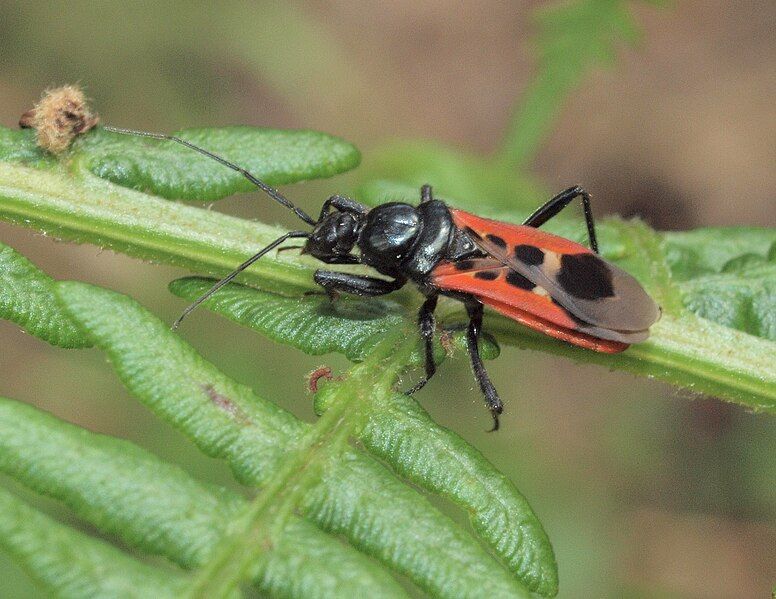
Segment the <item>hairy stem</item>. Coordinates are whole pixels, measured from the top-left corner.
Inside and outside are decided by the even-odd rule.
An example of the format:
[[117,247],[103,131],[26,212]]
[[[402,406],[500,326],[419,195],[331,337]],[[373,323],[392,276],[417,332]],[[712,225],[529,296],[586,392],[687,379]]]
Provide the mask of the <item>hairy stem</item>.
[[[161,261],[188,268],[220,275],[231,271],[234,267],[281,235],[282,229],[154,197],[109,183],[82,170],[74,175],[61,166],[48,170],[44,170],[0,162],[0,219],[38,229],[55,236],[109,248],[140,258]],[[270,276],[283,290],[311,289],[312,262],[287,252],[279,255],[272,253],[243,274],[242,279],[258,284]]]

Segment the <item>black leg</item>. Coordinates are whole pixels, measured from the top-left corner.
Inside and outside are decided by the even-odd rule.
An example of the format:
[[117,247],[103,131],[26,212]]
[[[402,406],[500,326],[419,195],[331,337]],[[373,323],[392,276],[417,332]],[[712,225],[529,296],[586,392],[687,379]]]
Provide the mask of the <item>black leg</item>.
[[371,277],[355,275],[347,273],[333,271],[317,270],[314,274],[314,279],[316,283],[323,287],[330,296],[334,296],[340,292],[361,296],[376,296],[388,294],[401,288],[407,281],[403,278],[397,278],[393,281]]
[[407,395],[411,395],[423,388],[436,372],[436,367],[433,350],[433,345],[435,326],[434,310],[436,309],[438,299],[438,295],[435,293],[428,297],[419,310],[418,319],[418,323],[421,336],[424,341],[425,351],[425,356],[424,360],[425,368],[425,377],[404,393]]
[[428,202],[433,200],[433,193],[432,188],[429,184],[424,184],[421,188],[421,203]]
[[575,198],[581,197],[583,205],[583,209],[587,227],[591,249],[598,254],[598,246],[591,206],[590,198],[590,194],[579,186],[575,186],[567,189],[554,197],[547,202],[526,219],[523,224],[532,227],[539,227],[555,216]]
[[332,208],[340,211],[357,215],[361,215],[366,214],[367,210],[364,205],[343,195],[333,195],[328,198],[322,206],[318,221],[321,222],[328,214]]
[[478,339],[482,329],[484,306],[479,302],[473,300],[465,303],[470,320],[467,332],[467,345],[474,374],[477,381],[485,398],[487,406],[491,413],[494,424],[490,432],[499,430],[499,416],[504,408],[498,394],[489,377],[479,354]]
[[317,259],[327,264],[359,264],[362,262],[358,256],[351,254],[346,255],[339,255],[324,257],[318,257]]

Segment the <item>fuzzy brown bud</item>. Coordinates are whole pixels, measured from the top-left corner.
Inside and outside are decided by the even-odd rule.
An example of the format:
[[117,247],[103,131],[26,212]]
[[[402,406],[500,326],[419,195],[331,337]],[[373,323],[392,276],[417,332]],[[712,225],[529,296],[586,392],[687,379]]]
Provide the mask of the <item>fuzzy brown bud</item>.
[[98,116],[91,112],[82,89],[75,86],[65,86],[45,91],[41,99],[33,108],[22,115],[19,122],[21,128],[34,128],[37,132],[37,144],[43,149],[52,153],[57,154],[65,151],[76,137],[96,126],[99,121]]

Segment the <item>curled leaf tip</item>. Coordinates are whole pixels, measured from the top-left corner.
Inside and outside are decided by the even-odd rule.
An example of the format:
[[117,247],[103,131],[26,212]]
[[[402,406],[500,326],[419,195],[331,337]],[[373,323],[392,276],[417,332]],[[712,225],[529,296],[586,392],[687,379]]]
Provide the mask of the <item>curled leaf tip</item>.
[[320,366],[308,374],[308,388],[311,393],[316,394],[319,388],[319,382],[321,379],[330,380],[334,379],[331,368],[327,366]]

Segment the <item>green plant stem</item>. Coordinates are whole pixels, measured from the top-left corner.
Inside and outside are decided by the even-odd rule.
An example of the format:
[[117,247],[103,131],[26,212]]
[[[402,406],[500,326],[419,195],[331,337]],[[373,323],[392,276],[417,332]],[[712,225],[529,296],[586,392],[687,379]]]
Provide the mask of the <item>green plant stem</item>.
[[[225,273],[282,233],[280,229],[161,199],[113,185],[84,172],[71,173],[61,166],[43,170],[0,162],[0,218],[62,237],[112,248],[134,256],[166,262],[219,275]],[[765,340],[695,317],[683,310],[670,290],[667,269],[642,274],[654,281],[657,298],[667,311],[663,321],[653,328],[653,339],[616,356],[595,354],[543,337],[498,317],[488,316],[487,329],[500,332],[501,341],[562,355],[578,361],[618,368],[733,401],[752,409],[776,412],[776,367],[773,360],[773,345]],[[244,274],[245,282],[297,297],[301,291],[316,289],[311,274],[320,264],[306,257],[287,252],[267,255]],[[656,235],[631,226],[623,234],[634,235],[641,252],[651,257],[650,266],[664,263],[651,254],[658,249],[647,237]],[[464,318],[457,306],[454,318],[458,323]],[[409,297],[409,292],[394,297],[400,302]],[[628,269],[644,262],[623,265]]]
[[[231,271],[235,266],[284,233],[282,229],[171,201],[164,200],[109,183],[83,170],[72,174],[63,165],[46,170],[0,162],[0,219],[40,230],[58,237],[105,247],[144,259],[167,262],[179,266],[220,275]],[[279,284],[279,290],[298,291],[313,288],[310,275],[314,261],[287,253],[278,255],[273,253],[255,264],[242,278],[258,285],[269,276]]]
[[370,400],[363,395],[368,393],[374,396],[388,395],[397,374],[406,364],[417,340],[404,330],[382,341],[368,359],[352,368],[346,380],[338,386],[326,411],[300,442],[272,478],[272,482],[263,489],[233,526],[233,532],[223,540],[209,563],[199,570],[184,596],[192,598],[214,598],[227,597],[250,574],[246,571],[264,553],[272,549],[273,540],[281,531],[289,515],[295,510],[309,486],[325,470],[327,460],[341,448],[365,423]]

